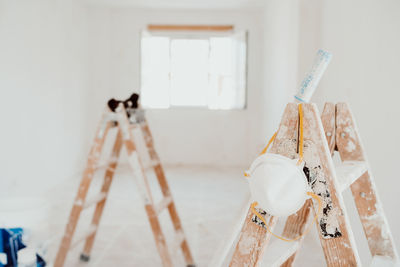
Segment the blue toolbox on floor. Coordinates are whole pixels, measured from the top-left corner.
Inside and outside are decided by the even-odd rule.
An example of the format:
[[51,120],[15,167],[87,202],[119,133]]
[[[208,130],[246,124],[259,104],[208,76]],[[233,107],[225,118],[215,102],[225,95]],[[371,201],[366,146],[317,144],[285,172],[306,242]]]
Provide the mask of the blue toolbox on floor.
[[[23,242],[24,229],[20,228],[7,228],[9,229],[0,228],[0,257],[0,267],[18,267],[18,251],[26,247],[26,246]],[[42,267],[46,266],[45,261],[38,255],[36,255],[37,261],[37,267]]]

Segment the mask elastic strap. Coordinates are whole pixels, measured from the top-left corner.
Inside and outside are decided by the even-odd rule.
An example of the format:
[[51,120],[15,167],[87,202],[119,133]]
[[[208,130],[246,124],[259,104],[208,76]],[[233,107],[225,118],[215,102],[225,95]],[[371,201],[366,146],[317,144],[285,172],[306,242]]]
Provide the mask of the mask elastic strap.
[[275,139],[277,134],[277,132],[274,133],[274,134],[270,139],[268,143],[265,147],[260,154],[261,155],[266,153],[268,149],[271,144]]
[[[267,144],[259,155],[262,155],[266,153],[268,149],[271,144],[275,139],[277,134],[277,132],[275,132],[268,142]],[[245,171],[244,174],[245,177],[250,178],[250,177],[249,173]]]
[[[311,229],[312,223],[308,226],[304,233],[300,235],[293,239],[288,239],[277,235],[272,232],[269,227],[265,219],[261,214],[257,212],[255,208],[258,204],[256,201],[251,204],[251,210],[264,224],[268,232],[272,235],[284,241],[288,242],[292,242],[297,240],[308,233]],[[303,161],[303,148],[304,144],[303,121],[303,109],[302,104],[298,104],[299,120],[299,146],[298,144],[299,157],[297,165],[300,165]],[[317,222],[318,216],[321,212],[322,204],[321,198],[317,195],[311,192],[307,192],[307,196],[308,195],[315,199],[318,203],[318,210],[315,215],[313,221]],[[278,132],[275,132],[264,149],[262,151],[260,154],[261,155],[266,153],[269,147],[274,140]],[[249,174],[245,171],[245,176],[249,178]]]
[[298,144],[299,158],[297,164],[298,165],[300,165],[302,163],[303,159],[303,145],[304,141],[303,128],[303,111],[302,104],[300,104],[298,105],[299,119],[299,146]]
[[[302,163],[303,159],[304,134],[303,131],[303,111],[302,104],[299,104],[298,106],[299,118],[299,142],[298,146],[299,154],[299,159],[297,164],[299,165]],[[262,155],[266,153],[267,152],[269,147],[275,139],[277,134],[277,132],[275,132],[268,142],[267,144],[261,152],[260,155]]]
[[318,214],[320,214],[322,206],[322,202],[320,197],[317,195],[311,192],[307,192],[307,196],[308,195],[315,199],[318,203],[318,210],[316,213],[312,223],[308,226],[304,233],[300,235],[293,239],[288,239],[281,236],[277,235],[271,231],[265,219],[260,213],[256,211],[255,206],[259,205],[258,204],[257,202],[253,202],[251,205],[251,210],[264,224],[268,232],[275,237],[282,240],[287,242],[291,242],[295,241],[299,239],[305,235],[311,230],[311,226],[313,225],[313,222],[317,222],[318,218]]

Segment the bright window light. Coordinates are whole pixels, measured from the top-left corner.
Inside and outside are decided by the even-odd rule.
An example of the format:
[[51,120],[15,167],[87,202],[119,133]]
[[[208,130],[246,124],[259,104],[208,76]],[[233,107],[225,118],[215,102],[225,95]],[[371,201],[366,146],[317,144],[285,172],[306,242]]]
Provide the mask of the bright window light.
[[246,102],[246,32],[226,34],[222,36],[208,35],[193,35],[159,34],[143,32],[141,46],[141,102],[144,107],[149,108],[194,107],[201,107],[211,109],[244,109]]

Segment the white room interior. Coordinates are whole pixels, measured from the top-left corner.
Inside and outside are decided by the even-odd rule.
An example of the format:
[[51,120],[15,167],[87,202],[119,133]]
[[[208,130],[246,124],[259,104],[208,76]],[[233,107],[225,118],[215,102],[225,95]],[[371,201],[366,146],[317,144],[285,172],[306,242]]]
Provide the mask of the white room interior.
[[[199,266],[208,266],[219,243],[227,233],[226,224],[233,224],[248,191],[242,175],[277,128],[286,103],[291,102],[318,49],[322,48],[332,53],[333,58],[313,98],[321,111],[325,102],[348,102],[355,116],[395,242],[400,246],[400,226],[398,186],[397,151],[400,147],[397,104],[400,93],[399,71],[400,67],[400,2],[395,0],[373,1],[318,1],[240,0],[208,1],[70,0],[46,0],[24,1],[0,0],[0,105],[2,122],[0,144],[1,179],[0,197],[44,196],[51,204],[49,232],[55,236],[52,244],[59,242],[58,232],[64,228],[99,119],[109,98],[125,98],[133,92],[140,93],[140,32],[150,24],[184,24],[233,25],[235,29],[248,31],[247,56],[247,101],[245,110],[212,110],[192,108],[150,109],[146,114],[155,139],[155,144],[166,170],[188,238]],[[139,197],[131,182],[125,158],[119,170],[121,178],[113,187],[105,215],[104,227],[92,252],[103,260],[92,261],[88,266],[106,266],[119,261],[120,266],[130,266],[136,259],[145,266],[156,266],[160,264]],[[303,248],[298,260],[320,266],[325,264],[315,230],[306,240],[311,249]],[[353,204],[349,212],[357,241],[365,239]],[[359,246],[363,265],[369,261],[368,248],[365,242]],[[78,266],[78,249],[66,266]],[[350,193],[346,193],[345,200],[350,203]],[[145,257],[150,250],[154,257]],[[188,192],[192,187],[195,193]]]

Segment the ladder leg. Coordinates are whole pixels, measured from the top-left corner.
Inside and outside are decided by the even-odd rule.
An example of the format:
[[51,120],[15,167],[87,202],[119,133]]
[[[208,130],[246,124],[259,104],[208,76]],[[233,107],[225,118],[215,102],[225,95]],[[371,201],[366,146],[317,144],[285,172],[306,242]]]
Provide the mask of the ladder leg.
[[[271,234],[263,227],[255,223],[257,221],[250,209],[249,211],[240,234],[239,240],[236,245],[232,259],[229,266],[233,267],[252,266],[257,266],[260,262],[265,249],[271,236]],[[298,110],[296,104],[288,104],[286,108],[282,119],[281,124],[270,152],[283,155],[292,158],[296,157],[298,137]],[[270,228],[272,231],[277,219],[266,213],[265,218],[269,225]]]
[[[289,216],[286,222],[284,230],[282,235],[287,238],[292,239],[303,234],[305,227],[309,221],[309,217],[311,216],[311,207],[312,203],[310,199],[296,214]],[[335,104],[331,103],[326,103],[322,114],[321,118],[327,142],[332,155],[335,148],[335,109],[336,109]],[[299,246],[299,249],[280,266],[284,267],[290,267],[293,263],[301,246]]]
[[[159,165],[155,167],[155,171],[158,181],[160,184],[164,197],[172,196],[169,189],[167,181],[165,177],[164,172],[161,165]],[[169,204],[168,209],[174,228],[177,233],[182,232],[180,233],[184,233],[181,223],[174,201],[173,201]],[[187,266],[194,266],[194,262],[188,243],[186,237],[182,242],[181,247]]]
[[[263,253],[271,237],[271,236],[267,231],[259,222],[254,215],[250,208],[249,210],[242,228],[238,242],[235,247],[233,256],[229,265],[231,267],[254,266],[258,266],[262,259]],[[277,218],[269,215],[270,214],[265,214],[264,217],[267,222],[270,229],[273,230],[276,223]]]
[[61,267],[63,266],[69,249],[71,244],[72,238],[76,228],[79,218],[81,212],[86,198],[87,193],[95,171],[103,146],[105,138],[107,135],[110,125],[106,119],[106,113],[102,119],[101,123],[97,131],[95,139],[89,155],[85,171],[84,171],[77,195],[75,199],[73,207],[70,214],[68,223],[58,251],[56,257],[54,265],[56,267]]
[[161,258],[164,267],[172,267],[173,265],[172,260],[169,253],[165,238],[162,232],[162,230],[156,213],[152,204],[147,204],[145,207],[150,223],[155,239],[157,248]]
[[130,130],[128,118],[127,118],[125,109],[120,105],[118,112],[118,124],[122,133],[123,137],[123,141],[128,154],[128,161],[131,166],[134,173],[134,177],[138,187],[139,192],[142,196],[145,205],[145,209],[148,216],[153,233],[155,238],[156,246],[160,255],[164,267],[172,267],[173,265],[168,249],[165,238],[162,232],[157,215],[155,211],[149,185],[144,173],[143,166],[138,155],[131,130]]
[[319,215],[317,227],[319,231],[320,241],[323,248],[327,264],[327,266],[358,266],[360,263],[351,229],[350,229],[346,212],[341,194],[336,189],[335,173],[332,160],[331,155],[318,112],[315,104],[303,104],[304,116],[304,150],[305,172],[314,192],[320,196],[322,200],[322,204],[323,214]]
[[153,143],[153,138],[149,127],[147,121],[141,124],[141,128],[145,142],[147,148],[149,153],[150,159],[155,160],[159,160],[158,154],[156,152]]
[[[159,162],[159,164],[155,165],[154,168],[156,176],[161,188],[164,197],[172,197],[167,180],[166,179],[164,171],[154,147],[153,139],[148,125],[149,124],[145,123],[141,126],[144,137],[147,149],[149,151],[150,159],[153,161]],[[168,209],[175,231],[178,232],[183,233],[183,229],[177,210],[175,206],[174,201],[170,201],[172,202],[168,205]],[[194,266],[194,261],[186,238],[182,241],[181,247],[187,266]]]
[[94,225],[96,230],[93,234],[87,237],[82,254],[81,255],[81,260],[86,261],[90,260],[90,255],[93,245],[98,228],[99,223],[104,209],[108,194],[118,162],[119,157],[122,145],[122,135],[120,131],[118,131],[117,134],[108,166],[106,170],[103,184],[101,189],[101,193],[105,194],[106,197],[101,201],[97,203],[95,209],[92,220],[91,225]]
[[[367,238],[370,251],[373,256],[383,256],[388,257],[394,260],[398,260],[398,256],[389,227],[376,191],[372,176],[370,171],[365,173],[356,181],[351,185],[351,189],[354,199],[363,227],[365,234]],[[342,160],[367,161],[363,149],[353,117],[349,108],[345,103],[338,103],[336,106],[336,120],[337,132],[336,136],[337,147]]]

